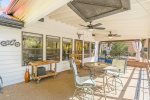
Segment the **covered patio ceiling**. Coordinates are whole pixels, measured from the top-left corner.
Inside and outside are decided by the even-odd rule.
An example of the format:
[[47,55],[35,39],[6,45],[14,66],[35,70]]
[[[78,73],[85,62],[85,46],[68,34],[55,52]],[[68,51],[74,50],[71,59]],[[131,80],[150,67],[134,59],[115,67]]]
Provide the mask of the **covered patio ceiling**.
[[[130,10],[120,13],[99,19],[94,21],[93,23],[97,23],[99,22],[103,24],[102,27],[104,27],[107,29],[102,31],[98,30],[94,30],[93,33],[96,34],[95,39],[98,40],[103,41],[107,40],[107,41],[111,40],[115,40],[134,39],[139,39],[146,38],[150,37],[150,0],[130,0],[131,2],[131,10]],[[74,26],[79,28],[80,29],[84,29],[84,27],[81,27],[80,24],[85,25],[89,24],[87,23],[83,20],[66,5],[63,6],[52,13],[51,13],[48,15],[50,19],[54,19],[54,20]],[[107,36],[109,33],[109,31],[112,31],[113,34],[118,34],[122,36],[120,37],[114,37],[111,39],[110,40]]]
[[38,20],[42,18],[50,13],[55,10],[62,6],[70,1],[71,0],[45,0],[43,3],[43,0],[11,0],[11,2],[9,6],[7,8],[5,12],[6,13],[9,15],[11,15],[15,17],[24,22],[26,26],[29,24],[33,23]]

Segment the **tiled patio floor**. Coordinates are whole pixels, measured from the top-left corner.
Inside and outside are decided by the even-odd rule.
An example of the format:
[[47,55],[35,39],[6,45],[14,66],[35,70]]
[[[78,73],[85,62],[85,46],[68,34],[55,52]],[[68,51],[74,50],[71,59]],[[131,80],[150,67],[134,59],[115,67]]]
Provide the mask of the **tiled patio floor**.
[[[0,100],[69,100],[72,96],[75,88],[74,84],[73,73],[71,72],[66,71],[59,74],[56,79],[50,78],[49,78],[42,80],[39,84],[35,84],[37,83],[32,81],[29,83],[22,83],[4,87],[3,92],[3,94],[0,94]],[[121,77],[122,80],[124,85],[122,90],[122,87],[116,87],[118,88],[117,95],[114,94],[114,92],[107,93],[107,100],[150,100],[149,96],[150,90],[150,88],[148,82],[149,82],[148,79],[147,72],[146,68],[128,67],[127,70],[126,74]],[[102,94],[95,95],[95,100],[104,100],[104,98],[102,96]],[[87,71],[81,70],[80,69],[79,73],[85,75]],[[101,83],[102,81],[102,79],[100,78],[96,78],[95,80]]]
[[[126,74],[121,76],[121,80],[122,80],[124,85],[122,90],[122,87],[117,87],[118,91],[117,89],[117,92],[116,96],[114,92],[110,93],[107,93],[107,100],[150,100],[150,90],[149,83],[148,79],[150,79],[148,75],[148,73],[146,69],[147,68],[128,67],[130,66],[128,66]],[[102,99],[96,99],[99,100],[104,100],[104,98]],[[99,80],[101,79],[96,79]]]

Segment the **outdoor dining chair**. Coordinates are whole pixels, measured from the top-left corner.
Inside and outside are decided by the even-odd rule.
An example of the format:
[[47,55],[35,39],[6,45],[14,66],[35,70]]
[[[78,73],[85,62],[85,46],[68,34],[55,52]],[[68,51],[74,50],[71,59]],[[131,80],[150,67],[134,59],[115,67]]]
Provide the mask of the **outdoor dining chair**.
[[0,78],[0,94],[2,92],[3,82],[1,75]]
[[[116,95],[117,93],[117,84],[121,85],[123,88],[123,83],[120,77],[121,74],[125,74],[125,72],[127,64],[127,59],[113,59],[112,65],[105,68],[105,70],[107,77],[108,77],[106,81],[108,82],[106,83],[112,84],[110,85],[114,86],[115,92]],[[110,81],[111,79],[111,83],[109,83]]]
[[[94,88],[96,86],[95,82],[91,76],[90,75],[88,76],[80,77],[78,74],[76,65],[74,60],[72,60],[71,63],[72,63],[72,67],[74,75],[75,83],[76,88],[73,95],[73,98],[79,96],[79,98],[81,94],[81,98],[84,100],[85,98],[85,100],[89,99],[90,100],[94,100],[94,93],[92,92],[94,92],[92,88]],[[90,99],[88,96],[88,98],[85,96],[90,95]]]

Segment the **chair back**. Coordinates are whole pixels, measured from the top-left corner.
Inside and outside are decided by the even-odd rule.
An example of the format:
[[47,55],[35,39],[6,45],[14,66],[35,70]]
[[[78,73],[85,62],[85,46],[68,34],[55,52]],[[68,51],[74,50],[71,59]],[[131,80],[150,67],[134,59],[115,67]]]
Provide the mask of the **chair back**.
[[78,85],[79,83],[78,79],[79,80],[77,69],[76,64],[73,58],[71,61],[71,62],[74,75],[75,85]]
[[3,81],[1,75],[0,77],[0,92],[1,92],[3,85]]
[[126,69],[127,61],[126,59],[113,59],[112,66],[117,67],[117,68],[121,73],[125,73]]
[[71,64],[72,62],[72,68],[75,76],[79,76],[78,75],[76,64],[74,60],[72,58]]

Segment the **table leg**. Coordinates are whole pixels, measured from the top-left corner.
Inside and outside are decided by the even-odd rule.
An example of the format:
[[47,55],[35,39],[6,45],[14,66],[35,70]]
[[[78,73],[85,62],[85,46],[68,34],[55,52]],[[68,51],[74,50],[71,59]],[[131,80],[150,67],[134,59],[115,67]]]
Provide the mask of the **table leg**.
[[54,74],[55,72],[54,78],[56,78],[57,74],[56,70],[57,72],[57,64],[55,62]]
[[52,64],[50,64],[50,71],[52,71]]
[[54,71],[55,69],[55,74],[57,70],[57,66],[55,62],[55,67]]

